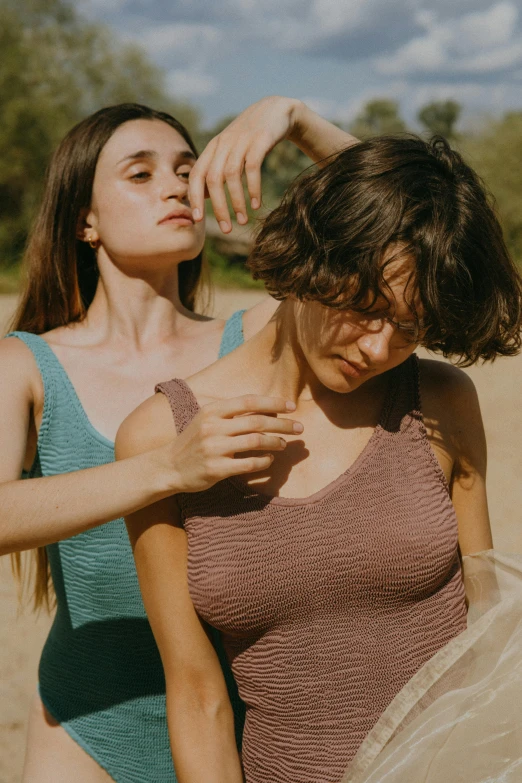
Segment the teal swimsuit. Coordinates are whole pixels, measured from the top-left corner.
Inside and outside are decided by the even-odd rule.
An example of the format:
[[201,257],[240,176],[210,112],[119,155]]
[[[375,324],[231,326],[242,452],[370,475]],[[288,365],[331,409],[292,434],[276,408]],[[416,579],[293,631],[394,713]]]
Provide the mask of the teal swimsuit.
[[[123,519],[121,518],[47,547],[57,603],[56,616],[43,650],[39,668],[39,690],[44,705],[75,741],[118,783],[176,783],[169,743],[166,718],[164,674],[159,654],[143,607],[132,554]],[[28,477],[56,475],[105,464],[114,460],[114,445],[92,426],[63,367],[50,347],[41,337],[27,332],[12,332],[9,336],[16,336],[30,348],[40,371],[44,387],[44,410],[38,441],[37,457]],[[242,311],[234,314],[226,323],[219,354],[220,358],[243,342]],[[225,674],[236,716],[236,732],[239,741],[244,715],[231,674],[226,668]],[[221,661],[225,661],[216,633],[215,641]]]

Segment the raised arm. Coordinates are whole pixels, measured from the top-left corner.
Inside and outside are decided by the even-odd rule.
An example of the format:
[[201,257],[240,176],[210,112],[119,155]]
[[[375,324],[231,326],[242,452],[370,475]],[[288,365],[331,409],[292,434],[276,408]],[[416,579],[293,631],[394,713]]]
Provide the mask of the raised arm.
[[[134,553],[141,590],[145,606],[164,666],[167,691],[167,714],[171,746],[177,777],[180,783],[241,783],[243,779],[234,733],[234,719],[224,679],[217,656],[191,601],[187,581],[187,537],[181,526],[175,497],[170,497],[126,517],[127,526]],[[116,446],[117,458],[133,458],[143,452],[161,446],[173,433],[172,417],[164,398],[160,395],[141,406],[125,421],[117,435]]]
[[250,106],[208,144],[190,173],[190,198],[196,220],[203,219],[205,193],[210,196],[215,215],[223,232],[227,233],[232,229],[224,186],[226,182],[238,224],[247,223],[247,213],[242,181],[243,171],[246,176],[247,186],[252,208],[257,209],[261,204],[261,166],[266,155],[282,140],[289,140],[297,146],[314,162],[318,163],[329,156],[358,142],[356,138],[321,117],[299,100],[277,96],[269,96]]

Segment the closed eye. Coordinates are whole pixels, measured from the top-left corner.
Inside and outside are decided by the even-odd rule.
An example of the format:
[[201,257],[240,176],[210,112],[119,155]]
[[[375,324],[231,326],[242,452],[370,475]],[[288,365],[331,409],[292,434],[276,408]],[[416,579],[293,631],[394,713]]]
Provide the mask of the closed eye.
[[146,171],[139,171],[141,172],[137,172],[130,177],[130,179],[137,182],[144,181],[150,177],[150,172]]

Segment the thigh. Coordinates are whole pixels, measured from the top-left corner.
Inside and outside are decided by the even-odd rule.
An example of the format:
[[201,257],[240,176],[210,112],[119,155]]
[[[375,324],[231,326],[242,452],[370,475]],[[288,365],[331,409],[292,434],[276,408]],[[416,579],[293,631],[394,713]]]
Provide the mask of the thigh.
[[27,744],[22,783],[92,783],[111,783],[112,779],[67,733],[49,714],[39,698],[36,694],[31,705],[28,728]]

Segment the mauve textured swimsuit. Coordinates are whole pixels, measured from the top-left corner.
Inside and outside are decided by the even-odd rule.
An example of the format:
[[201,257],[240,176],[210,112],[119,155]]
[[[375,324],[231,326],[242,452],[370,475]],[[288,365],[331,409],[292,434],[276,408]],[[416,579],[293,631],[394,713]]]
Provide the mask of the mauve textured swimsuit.
[[[389,386],[380,421],[363,452],[342,475],[314,494],[303,498],[272,497],[256,491],[238,478],[223,480],[205,492],[177,495],[188,540],[188,578],[191,597],[200,617],[220,630],[238,687],[247,709],[242,758],[247,783],[338,783],[362,741],[399,690],[428,659],[466,627],[465,597],[458,552],[457,523],[446,480],[429,442],[420,408],[418,359],[414,355],[389,373]],[[186,427],[200,407],[185,382],[175,379],[158,387],[169,398],[178,431]]]

